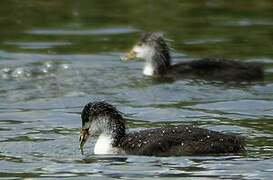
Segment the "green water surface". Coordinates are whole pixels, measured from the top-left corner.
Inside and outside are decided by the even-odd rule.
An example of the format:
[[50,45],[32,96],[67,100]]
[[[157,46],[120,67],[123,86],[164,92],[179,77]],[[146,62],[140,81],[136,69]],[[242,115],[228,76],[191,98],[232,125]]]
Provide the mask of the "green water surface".
[[[77,179],[133,179],[138,178],[149,179],[156,178],[167,179],[171,178],[184,179],[272,179],[273,169],[273,24],[273,0],[195,0],[191,1],[143,0],[76,0],[1,0],[0,5],[0,179],[54,179],[58,178]],[[85,156],[81,155],[78,141],[81,124],[80,113],[85,103],[96,100],[105,100],[117,106],[124,114],[128,127],[136,130],[146,128],[156,127],[167,124],[191,124],[223,132],[232,132],[247,137],[247,153],[238,155],[161,157],[127,156],[98,156],[93,154],[94,138],[85,146]],[[120,57],[131,48],[141,33],[148,31],[162,31],[168,38],[173,40],[172,45],[175,50],[172,54],[173,62],[205,57],[222,57],[244,61],[257,61],[265,64],[265,80],[261,82],[234,84],[227,84],[220,82],[212,82],[196,79],[186,79],[174,82],[156,81],[142,75],[142,61],[127,63],[120,61]]]

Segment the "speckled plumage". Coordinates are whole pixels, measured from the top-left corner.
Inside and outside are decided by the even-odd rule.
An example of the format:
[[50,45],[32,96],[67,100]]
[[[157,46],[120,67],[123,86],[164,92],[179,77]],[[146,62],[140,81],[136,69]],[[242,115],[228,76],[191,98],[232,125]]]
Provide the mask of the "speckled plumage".
[[[98,129],[98,133],[107,135],[109,139],[113,138],[112,146],[116,153],[123,154],[143,155],[164,156],[193,155],[224,153],[238,153],[244,151],[244,138],[234,135],[217,132],[195,127],[182,125],[143,130],[142,131],[127,133],[125,131],[125,121],[118,110],[113,106],[105,102],[94,102],[86,105],[82,112],[82,125],[84,128],[86,123],[90,123],[91,125],[99,127]],[[99,149],[104,147],[100,147]]]
[[143,130],[138,132],[130,133],[121,139],[118,146],[125,150],[126,154],[146,155],[163,156],[192,155],[195,155],[223,153],[238,153],[244,151],[244,139],[239,136],[229,134],[225,134],[196,127],[190,126],[178,125],[180,126],[174,126]]

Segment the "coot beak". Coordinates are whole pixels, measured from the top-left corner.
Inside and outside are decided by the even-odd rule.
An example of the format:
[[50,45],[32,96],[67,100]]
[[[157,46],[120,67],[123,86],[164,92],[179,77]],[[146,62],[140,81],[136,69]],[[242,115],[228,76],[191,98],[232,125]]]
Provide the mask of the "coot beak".
[[80,144],[80,148],[82,155],[83,153],[83,149],[84,145],[86,142],[89,136],[89,129],[87,129],[81,128],[80,133],[80,139],[79,137]]
[[121,60],[126,61],[132,60],[136,58],[136,52],[133,50],[130,51],[130,52],[125,55],[126,56],[121,57]]

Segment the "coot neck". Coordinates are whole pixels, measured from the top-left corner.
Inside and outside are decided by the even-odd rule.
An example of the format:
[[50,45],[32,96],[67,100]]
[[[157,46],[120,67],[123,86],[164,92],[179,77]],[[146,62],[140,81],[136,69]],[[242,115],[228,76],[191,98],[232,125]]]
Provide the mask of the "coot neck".
[[144,66],[143,73],[146,75],[160,75],[165,74],[168,68],[170,67],[171,61],[170,55],[168,51],[166,50],[160,50],[162,51],[157,51],[150,57],[145,60],[145,64]]

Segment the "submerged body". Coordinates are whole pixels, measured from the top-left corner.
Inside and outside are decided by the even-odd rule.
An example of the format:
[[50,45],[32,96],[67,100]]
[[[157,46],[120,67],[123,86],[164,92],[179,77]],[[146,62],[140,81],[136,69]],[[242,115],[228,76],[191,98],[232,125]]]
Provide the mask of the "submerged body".
[[202,79],[218,80],[227,81],[251,81],[262,80],[264,75],[263,66],[262,64],[255,63],[251,62],[245,63],[233,60],[229,60],[216,58],[209,58],[203,59],[184,62],[176,64],[171,64],[170,48],[167,41],[162,34],[158,33],[145,33],[140,39],[134,47],[122,60],[132,60],[137,58],[144,59],[144,63],[143,74],[148,76],[159,77],[170,77],[178,79],[183,78],[194,77]]
[[137,155],[160,156],[169,156],[192,155],[238,153],[245,151],[244,144],[244,138],[235,135],[222,133],[196,127],[182,125],[176,126],[163,127],[154,129],[148,129],[136,132],[126,133],[125,128],[125,121],[117,109],[111,105],[104,102],[94,102],[86,105],[82,113],[82,129],[80,138],[81,146],[82,148],[87,139],[86,133],[90,130],[90,134],[99,133],[99,137],[95,145],[94,152],[96,154],[128,154]]
[[166,71],[165,76],[170,77],[179,77],[183,74],[183,78],[191,77],[195,77],[203,79],[211,80],[232,81],[251,81],[262,80],[264,75],[263,69],[261,64],[255,63],[254,62],[250,63],[242,63],[238,61],[233,60],[217,59],[202,59],[200,60],[188,61],[181,63],[173,65]]
[[154,129],[149,129],[127,134],[119,143],[119,147],[127,154],[142,155],[165,156],[193,155],[211,154],[224,153],[222,154],[231,153],[238,153],[244,151],[243,142],[243,138],[238,136],[233,135],[229,135],[217,132],[195,127],[187,126],[179,125],[181,126],[175,126],[165,127]]

